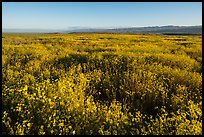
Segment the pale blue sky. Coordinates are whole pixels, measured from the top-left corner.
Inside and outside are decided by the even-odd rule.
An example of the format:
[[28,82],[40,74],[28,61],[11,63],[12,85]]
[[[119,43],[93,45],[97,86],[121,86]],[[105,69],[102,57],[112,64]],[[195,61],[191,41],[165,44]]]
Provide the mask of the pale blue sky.
[[65,29],[69,27],[77,26],[88,27],[130,27],[134,26],[137,27],[144,26],[177,25],[202,25],[202,2],[2,2],[2,25],[3,29],[7,28],[28,29]]

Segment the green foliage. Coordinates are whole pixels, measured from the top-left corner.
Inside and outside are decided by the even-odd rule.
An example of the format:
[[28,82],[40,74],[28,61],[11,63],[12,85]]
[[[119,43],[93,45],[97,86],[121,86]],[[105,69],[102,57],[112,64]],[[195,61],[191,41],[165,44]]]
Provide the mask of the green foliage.
[[3,34],[2,59],[2,134],[17,135],[107,135],[202,135],[202,38],[193,36],[171,36],[153,35],[97,34]]

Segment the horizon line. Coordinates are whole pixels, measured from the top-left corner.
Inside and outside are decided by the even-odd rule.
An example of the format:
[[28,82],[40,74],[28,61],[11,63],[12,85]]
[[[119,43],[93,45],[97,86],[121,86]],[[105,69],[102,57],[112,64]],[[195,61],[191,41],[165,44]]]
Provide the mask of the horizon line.
[[107,26],[102,27],[86,26],[70,26],[66,28],[54,28],[56,29],[50,28],[2,28],[2,30],[5,29],[9,29],[24,30],[63,30],[76,28],[76,29],[80,28],[79,29],[83,28],[81,29],[85,28],[90,29],[92,28],[95,29],[99,28],[104,29],[102,28],[109,29],[124,28],[130,28],[145,27],[156,27],[171,26],[202,26],[202,24],[196,25],[175,25],[170,24],[166,25],[157,25],[141,26],[118,26],[112,27],[114,26],[110,27],[112,26],[108,27],[109,26],[105,27]]

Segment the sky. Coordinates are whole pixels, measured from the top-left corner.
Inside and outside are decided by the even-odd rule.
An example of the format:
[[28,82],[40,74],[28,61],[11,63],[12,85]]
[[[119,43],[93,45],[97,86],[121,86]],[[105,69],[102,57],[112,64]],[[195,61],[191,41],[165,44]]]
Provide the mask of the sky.
[[202,2],[2,2],[2,28],[5,29],[66,29],[72,27],[103,27],[107,28],[126,27],[137,27],[154,26],[177,25],[181,26],[202,25]]

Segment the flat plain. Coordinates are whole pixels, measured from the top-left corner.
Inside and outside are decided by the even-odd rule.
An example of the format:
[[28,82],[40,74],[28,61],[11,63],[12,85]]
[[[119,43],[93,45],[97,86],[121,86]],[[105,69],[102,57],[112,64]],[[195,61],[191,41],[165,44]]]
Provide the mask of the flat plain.
[[2,134],[19,135],[19,134],[28,135],[36,134],[57,135],[166,135],[202,135],[202,40],[201,36],[173,36],[150,34],[97,34],[93,33],[59,34],[16,34],[2,33]]

